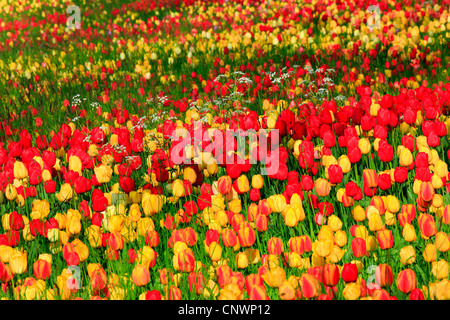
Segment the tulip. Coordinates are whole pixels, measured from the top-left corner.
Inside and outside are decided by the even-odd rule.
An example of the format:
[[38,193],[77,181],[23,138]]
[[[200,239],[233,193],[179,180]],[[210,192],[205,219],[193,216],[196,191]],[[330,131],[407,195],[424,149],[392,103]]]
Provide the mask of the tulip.
[[252,188],[258,189],[262,189],[262,188],[264,185],[264,181],[262,175],[258,174],[259,175],[253,175],[252,178],[251,184]]
[[35,276],[36,279],[41,279],[45,280],[49,278],[52,271],[51,267],[51,263],[47,261],[42,259],[38,259],[33,265],[33,272]]
[[150,274],[149,270],[146,266],[139,264],[137,264],[134,268],[132,272],[132,279],[133,283],[137,286],[144,286],[148,284],[150,280]]
[[275,266],[276,267],[269,268],[269,270],[263,275],[262,276],[263,279],[266,284],[273,288],[277,288],[286,280],[286,276],[285,271],[283,268]]
[[416,239],[416,234],[414,226],[408,223],[406,223],[403,228],[403,230],[402,235],[406,242],[414,242]]
[[9,265],[12,273],[16,275],[24,274],[27,270],[27,252],[15,251],[15,252],[11,254],[9,261]]
[[338,284],[340,276],[339,272],[339,268],[334,264],[326,264],[323,268],[323,283],[328,286],[335,286]]
[[124,241],[123,237],[121,233],[117,231],[112,231],[108,239],[108,244],[111,249],[116,251],[119,250],[123,249],[124,245]]
[[400,262],[404,265],[408,265],[414,263],[415,261],[416,256],[415,251],[413,246],[404,246],[400,251]]
[[442,259],[441,260],[432,262],[432,273],[434,277],[438,280],[440,280],[448,278],[449,272],[449,264],[446,260]]
[[346,300],[357,300],[360,298],[361,294],[361,286],[358,284],[354,282],[352,282],[346,284],[342,292],[343,295]]
[[212,261],[218,261],[221,259],[222,253],[222,247],[216,242],[211,242],[210,246],[209,244],[209,249],[208,254],[210,257]]
[[377,187],[378,183],[378,177],[376,171],[372,169],[364,169],[363,172],[363,177],[364,185],[370,188],[372,188]]
[[352,250],[353,254],[356,258],[359,258],[365,255],[366,253],[366,242],[364,239],[358,238],[354,238],[351,243]]
[[425,246],[423,253],[424,260],[430,263],[431,262],[436,261],[437,257],[437,249],[435,244],[429,243]]
[[378,243],[381,249],[388,249],[392,248],[393,244],[394,241],[392,232],[389,230],[387,229],[382,230],[378,231],[376,235]]
[[276,237],[273,237],[269,239],[268,244],[268,250],[269,254],[278,255],[279,255],[284,251],[284,247],[283,243],[281,239]]
[[300,278],[300,285],[302,296],[302,297],[309,298],[313,298],[318,296],[320,291],[320,285],[317,279],[313,276],[309,274],[305,273],[303,273]]
[[279,295],[282,300],[294,300],[296,295],[295,289],[292,284],[288,281],[286,280],[278,287],[278,291]]
[[314,183],[314,190],[316,191],[317,195],[321,197],[325,197],[329,195],[331,187],[330,182],[327,180],[323,178],[318,178]]
[[230,176],[226,175],[219,178],[217,185],[217,189],[222,195],[226,195],[227,194],[231,191],[232,185],[232,180]]
[[418,219],[418,221],[419,227],[423,236],[428,238],[433,236],[437,233],[437,229],[435,221],[433,216],[429,214],[421,214]]
[[243,252],[240,252],[236,254],[236,264],[239,269],[241,269],[246,268],[249,264],[249,260],[247,255]]
[[438,251],[442,252],[446,252],[450,250],[450,242],[449,238],[445,232],[441,231],[439,232],[437,232],[435,238],[435,245]]
[[343,281],[347,283],[354,282],[357,280],[358,272],[357,265],[353,263],[345,263],[343,267],[341,276],[342,276]]
[[414,161],[413,156],[410,150],[406,148],[402,148],[399,155],[399,160],[400,166],[406,167],[410,166],[413,162]]
[[61,187],[61,188],[58,194],[56,194],[56,198],[61,202],[67,202],[72,199],[73,195],[73,190],[70,184],[68,183],[64,183]]
[[17,180],[21,180],[27,177],[28,177],[28,172],[27,168],[23,162],[19,161],[15,161],[14,163],[14,167],[13,172],[14,170],[14,176]]
[[397,288],[402,292],[407,294],[408,293],[415,289],[417,285],[417,281],[416,276],[413,270],[409,269],[406,269],[399,272],[397,278]]
[[255,231],[252,228],[247,222],[242,222],[239,226],[237,233],[240,245],[244,247],[249,247],[253,245],[256,239]]
[[342,169],[339,165],[335,164],[337,165],[330,165],[327,170],[328,170],[329,182],[333,185],[335,185],[340,184],[343,178],[343,173]]

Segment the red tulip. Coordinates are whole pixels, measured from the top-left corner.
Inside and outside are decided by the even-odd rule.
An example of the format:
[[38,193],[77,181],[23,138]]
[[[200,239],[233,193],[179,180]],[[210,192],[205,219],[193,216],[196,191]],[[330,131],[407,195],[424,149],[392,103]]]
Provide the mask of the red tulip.
[[358,238],[354,238],[351,243],[351,246],[353,254],[356,258],[359,258],[365,255],[366,253],[366,242],[364,239]]
[[417,285],[417,281],[416,276],[413,270],[409,269],[406,269],[399,272],[397,278],[397,287],[400,291],[404,293],[408,293],[415,289]]

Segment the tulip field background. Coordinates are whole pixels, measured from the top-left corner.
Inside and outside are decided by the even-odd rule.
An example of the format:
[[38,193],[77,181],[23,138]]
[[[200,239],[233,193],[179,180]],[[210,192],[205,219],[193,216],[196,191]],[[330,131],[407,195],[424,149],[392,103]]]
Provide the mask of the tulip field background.
[[[333,299],[340,300],[407,300],[450,299],[449,265],[450,235],[449,114],[450,96],[450,1],[296,1],[232,0],[222,1],[167,0],[81,1],[0,1],[0,298],[10,300],[57,299],[176,300],[297,300]],[[260,157],[261,139],[238,151],[230,130],[242,136],[264,129],[272,140],[277,133],[280,142]],[[276,155],[277,172],[263,175],[260,169],[269,164],[268,155]],[[209,141],[185,140],[197,130],[212,137]],[[231,140],[232,150],[224,148]]]

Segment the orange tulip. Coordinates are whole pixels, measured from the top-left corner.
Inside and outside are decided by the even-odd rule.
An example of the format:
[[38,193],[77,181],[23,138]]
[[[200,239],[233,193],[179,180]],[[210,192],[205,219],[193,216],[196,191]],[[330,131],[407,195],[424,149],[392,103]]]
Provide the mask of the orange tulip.
[[328,286],[334,286],[338,284],[340,277],[339,269],[337,265],[333,264],[326,264],[323,268],[322,279],[324,284]]
[[418,218],[418,222],[422,235],[428,238],[433,236],[437,233],[437,229],[434,217],[432,215],[428,214],[421,214]]
[[319,295],[320,289],[320,285],[318,281],[313,275],[305,273],[303,273],[300,278],[300,285],[301,289],[302,297],[309,298],[317,297]]
[[381,249],[388,249],[392,248],[394,240],[393,235],[391,231],[387,229],[385,229],[377,232],[376,236],[377,236],[378,243]]
[[108,244],[112,250],[116,250],[115,251],[123,249],[124,245],[124,242],[123,237],[121,233],[117,231],[112,231],[108,240]]
[[393,281],[393,272],[391,267],[387,264],[381,264],[375,268],[375,279],[377,284],[381,287],[389,287],[392,285]]
[[217,185],[217,186],[219,193],[223,194],[224,195],[228,194],[231,190],[232,186],[232,180],[230,176],[226,175],[219,178]]
[[434,188],[431,182],[429,181],[427,182],[422,182],[420,186],[420,191],[419,195],[423,200],[427,202],[432,201],[433,198],[435,193],[434,190]]
[[269,254],[278,255],[279,255],[284,251],[284,247],[283,243],[281,239],[277,237],[273,237],[269,239],[268,244],[268,250]]
[[369,188],[373,188],[378,186],[378,177],[376,171],[372,169],[364,169],[363,172],[363,177],[364,185],[368,187]]
[[38,259],[33,265],[33,272],[35,276],[36,279],[41,279],[45,280],[49,278],[52,271],[51,266],[51,264],[47,261],[42,259]]
[[312,249],[312,244],[311,240],[308,235],[302,235],[304,236],[299,236],[291,238],[288,243],[290,248],[290,252],[295,252],[300,255],[301,255],[305,252],[310,252]]
[[248,247],[252,246],[255,242],[256,238],[255,232],[248,222],[244,221],[239,226],[238,232],[237,232],[240,245],[244,247]]
[[331,185],[329,181],[323,178],[318,178],[314,183],[314,190],[316,191],[317,195],[321,197],[325,197],[329,195],[331,189]]
[[145,266],[140,264],[137,264],[134,268],[132,272],[132,279],[133,283],[137,286],[144,286],[148,284],[150,280],[150,273],[149,269]]

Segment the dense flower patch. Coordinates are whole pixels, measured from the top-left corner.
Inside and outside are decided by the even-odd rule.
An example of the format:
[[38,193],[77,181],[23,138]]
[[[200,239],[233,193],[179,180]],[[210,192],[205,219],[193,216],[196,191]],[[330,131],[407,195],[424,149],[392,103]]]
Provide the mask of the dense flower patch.
[[[432,4],[412,0],[402,5],[391,2],[343,1],[139,1],[105,3],[95,7],[81,0],[81,29],[68,30],[65,4],[52,5],[51,1],[26,1],[18,7],[0,3],[5,19],[0,22],[1,121],[0,132],[0,296],[6,299],[281,299],[285,300],[304,299],[450,299],[449,265],[450,233],[449,117],[450,83],[448,78],[450,25],[449,1]],[[368,5],[380,8],[380,26],[370,29]]]

